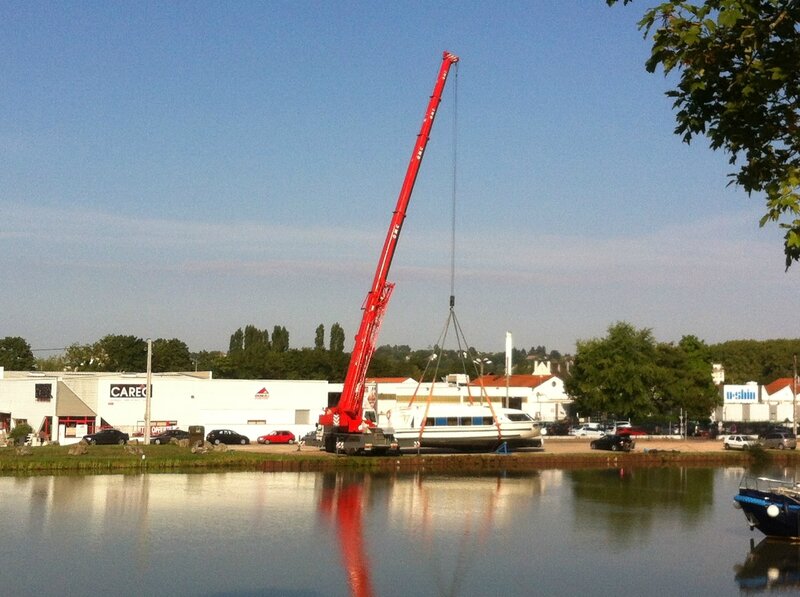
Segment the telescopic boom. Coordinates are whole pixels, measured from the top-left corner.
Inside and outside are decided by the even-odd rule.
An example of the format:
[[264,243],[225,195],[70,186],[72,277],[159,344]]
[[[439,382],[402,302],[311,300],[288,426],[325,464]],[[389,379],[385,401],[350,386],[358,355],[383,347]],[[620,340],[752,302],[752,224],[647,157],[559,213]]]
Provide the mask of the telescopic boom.
[[375,424],[371,421],[365,421],[363,417],[363,403],[367,370],[376,347],[377,338],[388,301],[394,287],[393,283],[387,282],[387,278],[410,200],[450,68],[460,59],[453,54],[444,51],[440,69],[407,170],[376,269],[372,285],[365,299],[361,323],[355,338],[355,343],[345,380],[341,397],[337,405],[326,410],[319,421],[324,428],[335,433],[358,433]]

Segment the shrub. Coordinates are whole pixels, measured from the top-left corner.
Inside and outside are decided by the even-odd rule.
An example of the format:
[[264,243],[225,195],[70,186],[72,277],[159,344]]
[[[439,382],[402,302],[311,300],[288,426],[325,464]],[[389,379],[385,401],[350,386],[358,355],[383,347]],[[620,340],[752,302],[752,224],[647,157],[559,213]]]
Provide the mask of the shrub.
[[28,436],[33,432],[32,427],[26,423],[19,424],[10,432],[9,437],[15,445],[23,445]]

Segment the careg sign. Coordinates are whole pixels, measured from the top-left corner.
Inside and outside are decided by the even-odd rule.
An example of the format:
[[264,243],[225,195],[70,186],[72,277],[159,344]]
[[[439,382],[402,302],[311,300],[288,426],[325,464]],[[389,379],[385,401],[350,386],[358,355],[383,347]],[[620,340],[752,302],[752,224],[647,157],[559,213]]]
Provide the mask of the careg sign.
[[[126,398],[146,398],[146,384],[110,384],[110,390],[109,397],[113,399]],[[150,395],[152,396],[152,385]]]

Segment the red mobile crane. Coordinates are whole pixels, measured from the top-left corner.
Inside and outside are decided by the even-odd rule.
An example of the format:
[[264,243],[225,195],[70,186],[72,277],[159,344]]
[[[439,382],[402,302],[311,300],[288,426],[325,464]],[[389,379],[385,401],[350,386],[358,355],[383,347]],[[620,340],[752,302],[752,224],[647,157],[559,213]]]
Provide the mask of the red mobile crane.
[[319,424],[322,429],[322,440],[325,450],[330,452],[343,451],[347,453],[384,452],[399,448],[392,433],[377,427],[374,418],[365,418],[363,404],[367,369],[376,347],[377,338],[382,321],[394,284],[386,281],[409,202],[450,68],[460,59],[450,52],[444,52],[441,66],[406,173],[378,263],[371,288],[364,302],[362,319],[355,341],[341,396],[336,406],[330,407],[319,417]]

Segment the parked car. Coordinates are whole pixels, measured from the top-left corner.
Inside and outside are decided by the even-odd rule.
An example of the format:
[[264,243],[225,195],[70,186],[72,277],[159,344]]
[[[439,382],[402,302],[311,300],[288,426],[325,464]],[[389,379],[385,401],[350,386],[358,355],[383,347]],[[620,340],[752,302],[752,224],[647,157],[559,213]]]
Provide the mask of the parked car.
[[315,443],[317,438],[317,430],[312,430],[303,435],[300,440],[303,443]]
[[724,449],[735,449],[746,450],[757,445],[760,445],[760,441],[755,437],[747,435],[731,435],[726,437],[723,443]]
[[294,444],[296,439],[295,435],[291,432],[287,430],[276,430],[268,433],[257,438],[257,442],[260,444]]
[[631,436],[644,436],[649,435],[648,432],[640,427],[628,426],[618,428],[617,433],[619,434]]
[[609,434],[590,442],[590,449],[599,449],[615,451],[623,451],[628,452],[635,447],[635,442],[630,435]]
[[606,432],[599,425],[595,424],[585,424],[571,431],[570,434],[576,437],[602,437]]
[[233,444],[246,445],[250,443],[249,438],[232,430],[226,429],[215,429],[208,433],[205,440],[216,445],[222,444],[235,445]]
[[168,444],[173,438],[177,440],[185,439],[189,439],[189,433],[186,431],[178,429],[169,429],[158,435],[151,438],[150,443],[155,445]]
[[549,423],[545,423],[542,429],[546,431],[546,435],[555,436],[564,436],[569,434],[570,429],[568,423],[560,422],[551,422]]
[[91,434],[84,435],[82,439],[93,445],[111,445],[118,444],[122,445],[127,443],[129,439],[129,435],[116,429],[110,428],[106,428]]
[[796,438],[791,432],[768,432],[760,443],[766,448],[779,449],[796,449]]

